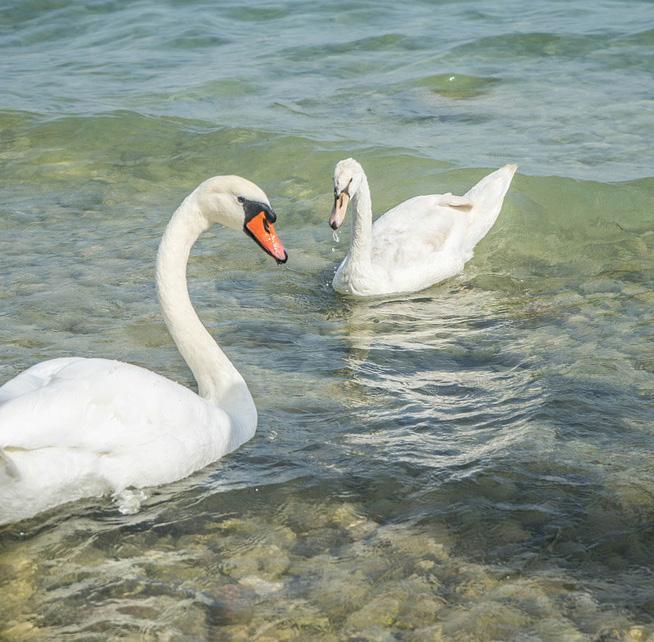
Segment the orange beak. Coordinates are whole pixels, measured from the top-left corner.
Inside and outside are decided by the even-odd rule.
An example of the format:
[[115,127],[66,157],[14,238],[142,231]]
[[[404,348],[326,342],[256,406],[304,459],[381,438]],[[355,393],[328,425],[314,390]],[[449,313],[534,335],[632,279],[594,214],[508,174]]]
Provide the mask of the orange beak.
[[288,256],[281,241],[277,235],[273,224],[269,222],[264,211],[262,211],[245,223],[244,229],[247,234],[252,237],[263,250],[274,258],[278,263],[286,263]]

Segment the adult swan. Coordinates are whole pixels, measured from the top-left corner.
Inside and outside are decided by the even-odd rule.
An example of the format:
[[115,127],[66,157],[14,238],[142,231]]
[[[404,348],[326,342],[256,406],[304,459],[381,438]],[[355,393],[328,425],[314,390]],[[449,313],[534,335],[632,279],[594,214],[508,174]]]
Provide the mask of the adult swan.
[[198,383],[198,394],[177,383],[138,366],[106,359],[73,357],[50,360],[35,365],[0,387],[0,524],[32,516],[55,505],[85,497],[168,483],[185,477],[241,445],[256,433],[257,410],[245,381],[202,324],[191,303],[187,289],[186,266],[194,241],[215,222],[246,233],[280,264],[288,257],[273,227],[276,217],[264,192],[253,183],[237,176],[218,176],[201,183],[182,203],[171,218],[158,249],[156,279],[160,305],[168,330]]
[[418,291],[459,273],[473,254],[474,247],[486,234],[495,222],[517,166],[507,165],[485,177],[462,197],[448,193],[414,197],[398,205],[373,222],[370,192],[366,176],[360,164],[351,158],[337,163],[334,174],[334,205],[330,218],[330,225],[335,231],[342,224],[350,198],[353,203],[352,235],[349,253],[339,267],[333,280],[333,288],[341,293],[359,297],[389,295]]

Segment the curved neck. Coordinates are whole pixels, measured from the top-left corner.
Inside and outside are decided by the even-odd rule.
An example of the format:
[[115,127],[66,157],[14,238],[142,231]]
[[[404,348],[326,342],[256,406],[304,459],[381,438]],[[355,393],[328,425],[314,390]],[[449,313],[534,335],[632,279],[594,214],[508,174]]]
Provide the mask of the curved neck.
[[192,192],[182,203],[172,216],[161,241],[157,255],[156,282],[160,305],[166,325],[179,351],[192,372],[197,383],[200,396],[221,407],[229,414],[242,419],[249,406],[256,413],[251,396],[242,377],[205,328],[194,310],[188,292],[186,276],[186,268],[191,248],[199,236],[211,226],[198,204],[196,192]]
[[372,208],[370,191],[366,175],[362,172],[362,176],[359,188],[352,197],[353,216],[352,217],[352,234],[350,246],[350,260],[354,263],[363,267],[369,267],[371,259],[372,235]]

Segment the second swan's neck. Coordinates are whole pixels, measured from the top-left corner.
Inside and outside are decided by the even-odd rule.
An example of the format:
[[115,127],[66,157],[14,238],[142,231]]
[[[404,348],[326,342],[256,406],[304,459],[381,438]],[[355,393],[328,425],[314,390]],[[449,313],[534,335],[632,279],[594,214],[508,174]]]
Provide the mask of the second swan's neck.
[[352,222],[352,234],[350,248],[350,259],[352,263],[361,267],[366,268],[370,266],[371,259],[372,239],[372,208],[370,191],[366,175],[363,174],[359,188],[352,198],[353,213]]
[[253,411],[256,424],[256,410],[245,381],[205,328],[193,308],[187,288],[186,269],[191,249],[198,237],[211,226],[199,208],[195,191],[186,198],[171,218],[160,244],[157,257],[156,280],[160,305],[166,325],[178,349],[196,379],[199,395],[223,409],[235,419],[250,421],[248,415]]

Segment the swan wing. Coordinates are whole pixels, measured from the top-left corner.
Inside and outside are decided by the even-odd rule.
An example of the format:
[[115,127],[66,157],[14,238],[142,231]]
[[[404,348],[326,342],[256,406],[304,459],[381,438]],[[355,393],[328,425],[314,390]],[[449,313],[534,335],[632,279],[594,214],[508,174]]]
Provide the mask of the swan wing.
[[242,443],[242,433],[225,412],[179,384],[137,366],[113,360],[73,358],[48,361],[30,368],[0,388],[0,449],[13,464],[19,477],[34,485],[52,486],[91,477],[101,478],[108,488],[118,491],[130,486],[141,487],[160,484],[179,479],[217,459]]
[[444,247],[458,229],[464,229],[469,219],[465,214],[470,208],[467,202],[462,202],[462,206],[453,206],[449,204],[453,199],[452,195],[435,194],[414,197],[396,206],[377,219],[373,225],[374,252],[384,253],[389,251],[394,253],[402,249],[411,252],[422,245],[425,249],[438,250]]
[[459,273],[465,264],[473,255],[475,245],[486,235],[497,219],[517,166],[507,165],[484,177],[462,197],[450,193],[419,196],[403,202],[380,217],[373,225],[373,238],[372,261],[379,278],[384,280],[386,291],[395,292],[418,290]]
[[461,250],[470,216],[468,203],[462,200],[450,205],[455,199],[450,195],[437,195],[416,196],[391,209],[373,223],[373,238],[372,261],[374,269],[385,274],[384,278],[389,291],[398,292],[419,289],[457,273],[465,260]]
[[[484,177],[462,197],[448,193],[414,197],[393,208],[377,219],[373,225],[374,251],[380,256],[396,254],[399,247],[404,246],[411,253],[418,251],[416,262],[425,258],[421,251],[453,250],[463,241],[462,248],[470,259],[472,249],[491,228],[500,212],[504,198],[518,167],[510,163]],[[459,235],[465,230],[465,242]]]

